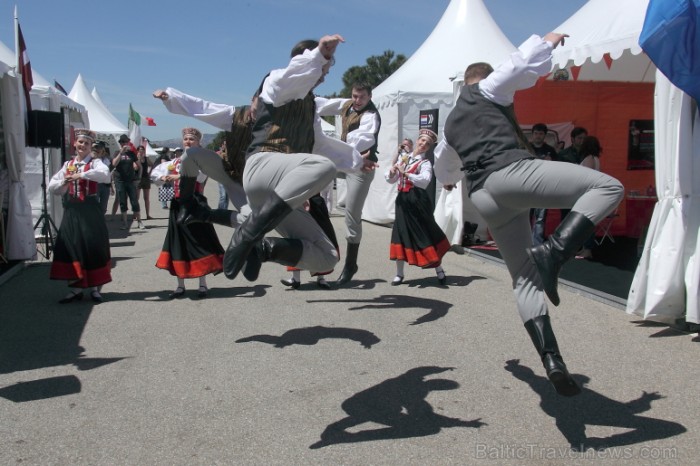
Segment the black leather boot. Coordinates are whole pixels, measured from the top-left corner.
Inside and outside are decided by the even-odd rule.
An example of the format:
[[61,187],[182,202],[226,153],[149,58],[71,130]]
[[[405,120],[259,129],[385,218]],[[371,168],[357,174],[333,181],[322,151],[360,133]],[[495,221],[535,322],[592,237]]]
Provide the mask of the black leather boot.
[[248,281],[253,281],[257,280],[262,263],[270,261],[287,266],[295,266],[300,259],[303,251],[303,245],[302,240],[273,237],[266,237],[257,243],[249,255],[242,273]]
[[358,270],[357,262],[357,258],[359,249],[359,243],[347,243],[347,249],[345,263],[342,271],[340,276],[336,282],[336,286],[341,286],[349,282]]
[[242,224],[235,230],[225,254],[223,263],[225,276],[230,279],[234,279],[240,271],[254,247],[264,236],[268,232],[275,228],[293,209],[276,194],[272,193],[270,197],[260,209],[252,212]]
[[530,336],[534,345],[540,356],[548,378],[556,390],[558,394],[565,396],[573,396],[579,394],[581,390],[577,383],[572,379],[560,354],[556,339],[551,326],[549,315],[542,315],[527,321],[524,325]]
[[181,224],[185,224],[197,206],[197,201],[194,196],[196,181],[196,177],[189,177],[181,176],[179,180],[179,194],[178,201],[180,205],[179,211],[176,219],[176,223]]
[[215,209],[209,211],[209,215],[206,220],[206,221],[228,227],[231,227],[231,217],[234,211],[226,209]]
[[563,264],[573,256],[594,231],[595,226],[591,220],[577,212],[571,211],[564,219],[553,233],[541,245],[528,248],[527,252],[530,259],[536,267],[542,281],[544,290],[550,300],[555,306],[559,305],[560,301],[557,289],[559,272]]

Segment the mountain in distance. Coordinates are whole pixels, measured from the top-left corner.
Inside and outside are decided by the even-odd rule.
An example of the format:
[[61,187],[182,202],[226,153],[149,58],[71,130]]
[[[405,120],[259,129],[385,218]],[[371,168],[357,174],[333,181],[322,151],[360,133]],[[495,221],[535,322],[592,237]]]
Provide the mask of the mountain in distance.
[[[175,138],[161,141],[151,141],[151,145],[155,148],[156,147],[167,147],[171,149],[178,147],[182,147],[182,138]],[[217,134],[203,134],[202,137],[201,146],[205,147],[213,141],[216,135]]]

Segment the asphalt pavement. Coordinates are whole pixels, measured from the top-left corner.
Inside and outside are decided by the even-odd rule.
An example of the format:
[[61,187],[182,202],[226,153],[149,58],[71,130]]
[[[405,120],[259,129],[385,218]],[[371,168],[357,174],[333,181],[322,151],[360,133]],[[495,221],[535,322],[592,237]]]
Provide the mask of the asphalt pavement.
[[[365,222],[359,257],[359,271],[348,287],[323,291],[306,272],[297,291],[278,283],[289,275],[281,265],[264,264],[258,282],[209,276],[210,297],[196,300],[197,280],[187,280],[186,298],[167,301],[176,279],[154,266],[166,232],[167,216],[152,190],[152,216],[144,230],[121,231],[118,221],[110,221],[113,281],[104,287],[102,305],[85,300],[63,305],[56,303],[67,291],[65,283],[49,280],[46,260],[26,265],[0,286],[0,463],[69,465],[340,464],[414,465],[481,464],[694,464],[700,454],[697,389],[700,373],[697,354],[700,337],[641,320],[618,309],[563,288],[560,307],[550,309],[560,348],[571,372],[584,387],[581,396],[560,398],[546,379],[543,368],[516,311],[509,276],[502,265],[471,253],[448,253],[444,260],[448,286],[439,286],[433,271],[407,267],[403,286],[390,286],[395,270],[387,255],[391,229]],[[223,246],[228,243],[232,230],[216,226]],[[343,237],[343,217],[332,217],[339,237]],[[216,183],[206,187],[212,205],[216,200]],[[339,276],[341,264],[329,278]]]

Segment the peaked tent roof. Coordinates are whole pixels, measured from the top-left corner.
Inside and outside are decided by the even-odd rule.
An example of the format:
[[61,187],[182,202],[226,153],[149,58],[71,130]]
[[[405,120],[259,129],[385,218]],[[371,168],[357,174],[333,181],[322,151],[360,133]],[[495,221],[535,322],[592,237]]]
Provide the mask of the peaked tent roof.
[[481,61],[497,63],[504,59],[516,49],[506,37],[490,15],[482,0],[451,0],[441,19],[428,37],[414,54],[394,73],[373,90],[373,97],[400,92],[441,92],[452,93],[453,89],[451,78],[461,74],[470,63]]
[[88,112],[90,124],[90,129],[99,133],[127,133],[126,127],[119,122],[104,106],[96,100],[88,90],[81,75],[79,74],[68,96],[85,107]]
[[[15,52],[13,51],[2,42],[0,40],[0,61],[14,68],[17,64]],[[32,74],[34,85],[37,86],[51,87],[51,84],[32,67]]]
[[574,79],[585,81],[611,81],[654,82],[656,68],[642,51],[638,43],[649,0],[590,0],[554,31],[571,35],[562,46],[557,47],[553,53],[554,68],[580,67]]
[[112,114],[102,100],[97,90],[94,86],[91,92],[91,95],[99,106],[102,112],[106,115],[112,120],[118,124],[121,124],[117,118]]

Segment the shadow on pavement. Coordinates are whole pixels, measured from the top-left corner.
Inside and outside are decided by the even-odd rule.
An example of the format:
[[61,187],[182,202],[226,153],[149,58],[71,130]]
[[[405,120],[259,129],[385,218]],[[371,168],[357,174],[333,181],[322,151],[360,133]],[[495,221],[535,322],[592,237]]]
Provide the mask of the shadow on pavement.
[[[464,427],[479,428],[485,424],[479,419],[468,421],[436,414],[434,408],[425,400],[431,391],[440,390],[452,390],[460,387],[457,382],[446,379],[425,379],[430,375],[452,370],[446,367],[426,366],[412,369],[397,377],[388,380],[360,392],[345,400],[341,406],[348,416],[327,426],[318,442],[312,444],[309,448],[316,449],[335,444],[429,436],[439,433],[443,428],[454,427]],[[348,430],[369,422],[383,425],[381,427],[350,432]]]
[[309,303],[323,302],[332,303],[355,303],[362,304],[348,309],[352,311],[359,310],[376,310],[399,309],[427,309],[429,312],[415,320],[409,325],[418,325],[430,322],[435,321],[447,315],[448,311],[453,305],[443,301],[426,298],[402,295],[382,295],[375,298],[369,299],[308,300]]
[[272,344],[277,348],[282,348],[296,344],[301,345],[315,345],[322,339],[345,339],[358,342],[364,347],[369,349],[375,344],[381,341],[375,334],[366,330],[349,328],[315,326],[313,327],[300,328],[289,330],[280,336],[268,335],[254,335],[236,340],[236,343],[257,342]]
[[[651,402],[664,397],[656,392],[649,393],[644,390],[638,399],[620,403],[583,386],[591,380],[583,375],[577,374],[573,376],[582,387],[582,394],[569,398],[558,396],[547,378],[536,374],[528,367],[521,365],[518,360],[508,360],[505,369],[518,379],[528,384],[541,397],[540,406],[545,413],[555,419],[557,427],[570,444],[573,451],[584,451],[590,448],[597,450],[632,445],[675,436],[685,432],[687,428],[677,423],[638,415],[651,409]],[[618,427],[627,431],[604,438],[586,437],[585,431],[587,425]]]

